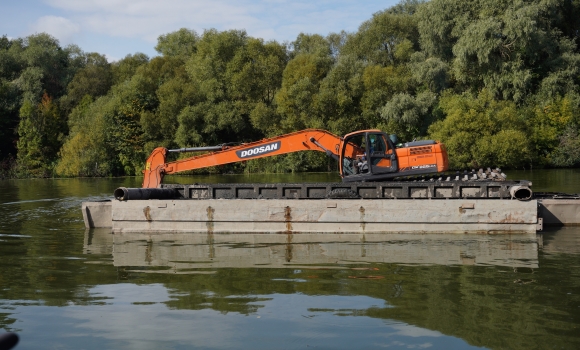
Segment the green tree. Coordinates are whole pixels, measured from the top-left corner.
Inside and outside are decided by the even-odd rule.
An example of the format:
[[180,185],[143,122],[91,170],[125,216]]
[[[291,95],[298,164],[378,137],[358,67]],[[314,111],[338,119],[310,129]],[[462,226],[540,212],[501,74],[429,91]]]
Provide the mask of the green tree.
[[207,30],[197,44],[197,52],[188,60],[186,67],[192,82],[199,90],[200,101],[185,108],[179,116],[179,125],[176,138],[177,144],[184,145],[216,144],[231,141],[247,141],[261,137],[274,121],[267,120],[275,115],[273,104],[274,96],[281,83],[281,75],[287,60],[286,49],[276,42],[265,43],[261,40],[248,37],[244,31],[231,31],[219,32],[215,30]]
[[164,64],[163,71],[159,71],[154,75],[159,82],[158,86],[151,86],[151,94],[155,96],[156,102],[156,108],[147,110],[141,114],[140,122],[144,135],[145,149],[145,153],[151,152],[154,148],[159,146],[170,147],[176,146],[175,139],[178,126],[178,116],[185,107],[195,104],[201,100],[198,87],[192,83],[190,78],[185,69],[185,64],[181,59],[172,57],[163,57]]
[[307,128],[323,128],[325,127],[323,118],[318,114],[317,109],[313,107],[317,101],[317,95],[322,81],[326,76],[332,67],[333,61],[329,55],[325,55],[313,53],[301,53],[289,61],[283,72],[281,88],[275,96],[277,108],[277,111],[281,117],[275,129],[281,132],[289,132]]
[[[179,116],[180,120],[176,140],[181,145],[190,144],[195,139],[191,137],[197,134],[203,135],[203,141],[211,143],[221,143],[225,140],[236,140],[237,136],[246,131],[246,135],[251,136],[248,120],[243,117],[248,116],[249,111],[243,100],[235,101],[229,98],[228,64],[234,59],[237,51],[243,48],[248,38],[244,31],[233,31],[220,32],[213,30],[207,30],[198,43],[198,51],[187,63],[187,70],[194,84],[199,87],[202,101],[187,111],[195,113],[183,113]],[[192,118],[202,123],[192,123]],[[197,125],[193,130],[187,126]]]
[[576,167],[580,166],[580,133],[577,125],[569,125],[560,136],[558,147],[554,150],[550,156],[551,164],[558,167]]
[[165,56],[159,56],[138,67],[131,79],[114,86],[109,94],[113,97],[111,111],[107,118],[107,133],[106,138],[114,150],[122,166],[122,171],[126,174],[139,174],[143,167],[145,159],[151,149],[160,145],[171,146],[171,140],[174,135],[176,126],[176,115],[167,114],[166,106],[163,107],[164,114],[160,114],[159,109],[161,105],[158,92],[160,88],[166,84],[175,84],[176,77],[184,76],[183,69],[184,61],[180,58]]
[[528,133],[535,154],[537,158],[537,165],[544,166],[556,166],[560,167],[573,166],[578,164],[578,154],[580,151],[577,140],[578,128],[580,125],[580,97],[576,94],[570,93],[563,97],[558,97],[546,102],[536,102],[526,108],[526,123],[528,127]]
[[488,167],[526,167],[531,165],[533,155],[529,138],[526,132],[525,121],[518,112],[516,105],[512,102],[495,100],[491,92],[484,90],[477,97],[469,94],[455,95],[447,92],[441,99],[440,106],[446,118],[432,124],[429,129],[430,136],[434,139],[439,140],[446,145],[449,155],[451,169],[458,169]]
[[19,74],[21,67],[17,59],[10,50],[13,42],[4,35],[0,39],[0,162],[15,156],[16,152],[16,129],[19,122],[18,116],[20,105],[20,91],[13,82]]
[[137,68],[149,62],[149,57],[142,53],[136,53],[132,55],[130,54],[119,61],[113,63],[111,67],[113,79],[113,85],[125,82],[130,79],[136,72]]
[[361,106],[363,118],[368,121],[370,127],[379,127],[391,133],[396,133],[402,136],[402,130],[406,129],[404,126],[395,124],[397,119],[386,120],[382,111],[388,103],[392,101],[393,97],[398,94],[412,95],[415,89],[415,83],[407,65],[399,65],[395,66],[391,65],[384,67],[377,65],[367,65],[364,70],[363,74],[364,90],[361,102]]
[[546,77],[550,78],[552,87],[578,85],[578,76],[571,72],[578,67],[578,60],[574,41],[562,35],[562,31],[552,24],[558,19],[554,15],[558,10],[560,2],[555,0],[516,1],[508,2],[497,0],[488,1],[476,0],[454,0],[440,1],[435,0],[420,6],[418,11],[420,42],[428,57],[437,57],[446,62],[451,62],[453,76],[461,90],[479,91],[484,87],[498,98],[512,99],[520,105],[527,96],[536,92]]
[[393,11],[386,10],[373,14],[373,18],[361,24],[357,32],[349,36],[341,51],[342,54],[349,54],[373,64],[378,64],[382,66],[393,65],[398,63],[407,61],[412,53],[419,49],[419,35],[417,25],[417,17],[405,12],[397,13],[393,13]]
[[184,28],[178,29],[178,31],[159,36],[157,46],[156,44],[155,50],[164,56],[179,57],[186,59],[196,52],[196,45],[199,37],[195,31]]
[[70,133],[59,152],[60,158],[55,170],[57,174],[63,176],[103,176],[115,174],[119,161],[115,155],[115,151],[107,141],[106,136],[109,131],[107,122],[114,109],[114,99],[109,96],[102,97],[93,102],[93,98],[89,95],[85,95],[78,105],[72,111],[69,118]]
[[411,57],[410,62],[407,67],[419,91],[429,90],[435,93],[439,93],[449,87],[450,83],[450,78],[449,65],[440,59],[435,57],[431,57],[427,58],[423,52],[416,52]]
[[[67,86],[76,72],[83,65],[82,52],[79,48],[73,45],[62,48],[57,40],[44,32],[23,38],[9,41],[1,39],[0,81],[2,86],[0,93],[2,100],[0,105],[8,114],[8,125],[16,125],[14,112],[19,110],[17,140],[17,164],[21,175],[32,176],[46,176],[52,173],[61,143],[67,132],[66,118],[60,107],[60,98],[65,94]],[[10,126],[8,132],[14,129]],[[14,138],[9,137],[13,143]]]
[[26,37],[23,42],[24,48],[19,54],[19,58],[27,68],[21,77],[23,81],[22,87],[25,95],[24,98],[36,103],[40,101],[44,91],[50,96],[54,98],[58,98],[62,96],[68,83],[72,77],[68,69],[69,59],[69,51],[61,48],[57,39],[45,33],[41,33]]
[[361,108],[361,100],[364,93],[364,86],[363,73],[366,65],[363,61],[358,59],[354,56],[341,55],[336,63],[321,82],[320,86],[314,106],[318,112],[320,127],[341,135],[357,130],[371,128],[371,120],[364,118]]
[[576,53],[580,52],[578,49],[580,46],[580,0],[565,0],[557,2],[557,9],[556,13],[552,15],[553,25],[559,28],[565,36],[574,41],[576,48]]
[[404,93],[396,94],[381,110],[381,116],[386,120],[387,124],[386,128],[390,133],[397,134],[401,140],[411,140],[425,135],[428,127],[433,122],[432,117],[437,100],[437,95],[429,91],[425,91],[414,96]]
[[332,55],[332,46],[331,42],[322,36],[317,34],[309,34],[301,33],[297,36],[296,40],[291,43],[290,42],[291,56],[293,58],[298,55],[303,54],[312,54],[324,57]]
[[20,121],[18,129],[19,139],[17,144],[18,154],[17,160],[20,172],[24,175],[30,175],[36,177],[43,177],[51,175],[53,170],[62,141],[67,132],[65,119],[61,117],[58,108],[50,97],[45,93],[40,103],[36,107],[31,101],[25,101],[20,110]]
[[112,85],[112,74],[110,64],[107,62],[106,57],[97,53],[90,53],[86,55],[83,63],[84,67],[78,70],[67,87],[67,93],[61,100],[61,106],[67,115],[86,95],[96,98],[105,95],[110,89]]

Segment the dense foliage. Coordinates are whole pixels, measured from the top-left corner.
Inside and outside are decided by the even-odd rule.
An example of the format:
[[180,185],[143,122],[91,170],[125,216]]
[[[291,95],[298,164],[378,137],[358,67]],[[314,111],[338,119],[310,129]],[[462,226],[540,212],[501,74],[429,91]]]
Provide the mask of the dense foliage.
[[[571,167],[580,165],[580,0],[431,0],[407,0],[375,14],[354,33],[332,33],[327,36],[301,34],[288,45],[250,37],[242,30],[194,32],[185,28],[159,37],[156,48],[160,55],[151,59],[140,52],[110,64],[101,54],[84,52],[75,46],[61,47],[56,39],[44,33],[20,39],[0,38],[0,165],[2,176],[95,176],[140,174],[146,155],[155,147],[201,146],[254,140],[306,128],[321,128],[339,134],[367,128],[380,128],[404,140],[435,138],[447,144],[453,168],[492,166],[513,167]],[[208,171],[279,171],[332,170],[333,163],[316,152],[246,162]]]

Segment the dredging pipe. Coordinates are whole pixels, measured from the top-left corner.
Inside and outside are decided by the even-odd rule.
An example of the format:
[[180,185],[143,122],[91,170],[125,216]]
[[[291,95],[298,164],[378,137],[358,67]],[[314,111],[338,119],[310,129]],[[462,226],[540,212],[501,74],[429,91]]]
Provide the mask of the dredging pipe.
[[119,187],[114,192],[114,198],[121,201],[132,200],[162,199],[174,199],[179,197],[178,193],[175,189],[171,188],[131,188]]
[[522,201],[530,200],[532,197],[532,190],[527,186],[520,185],[510,186],[509,191],[512,198],[512,199],[516,199]]

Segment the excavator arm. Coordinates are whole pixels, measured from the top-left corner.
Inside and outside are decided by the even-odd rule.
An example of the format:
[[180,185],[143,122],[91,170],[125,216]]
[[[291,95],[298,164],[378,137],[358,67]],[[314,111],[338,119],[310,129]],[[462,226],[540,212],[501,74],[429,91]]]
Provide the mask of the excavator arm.
[[[218,146],[171,150],[161,147],[154,149],[146,163],[142,188],[157,188],[162,183],[164,175],[225,164],[301,151],[317,151],[324,152],[337,160],[341,138],[324,130],[312,129],[307,129],[301,131],[236,146],[222,145]],[[166,162],[167,153],[172,152],[203,151],[215,151],[171,162]]]

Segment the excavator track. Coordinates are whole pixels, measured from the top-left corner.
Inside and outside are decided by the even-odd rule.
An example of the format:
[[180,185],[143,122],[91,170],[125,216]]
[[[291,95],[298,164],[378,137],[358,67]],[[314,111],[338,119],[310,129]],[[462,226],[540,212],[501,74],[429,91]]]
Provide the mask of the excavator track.
[[469,170],[457,171],[454,173],[438,173],[430,175],[412,176],[401,176],[393,178],[396,181],[411,181],[415,182],[420,181],[443,181],[447,182],[452,181],[473,181],[477,180],[500,181],[504,181],[507,177],[500,168],[492,169],[488,167],[486,171],[482,168],[477,171],[475,170],[467,171]]

